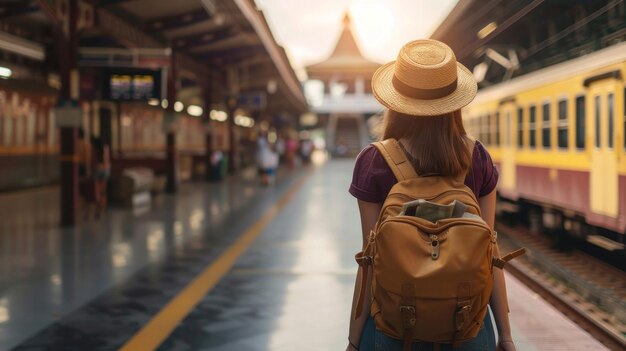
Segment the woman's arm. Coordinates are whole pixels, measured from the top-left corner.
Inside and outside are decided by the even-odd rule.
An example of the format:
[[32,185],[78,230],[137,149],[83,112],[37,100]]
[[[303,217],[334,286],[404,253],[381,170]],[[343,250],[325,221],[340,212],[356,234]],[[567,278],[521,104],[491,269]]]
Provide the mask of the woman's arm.
[[[495,268],[493,276],[493,288],[491,296],[490,303],[494,316],[498,331],[498,349],[515,350],[512,341],[511,333],[508,315],[508,301],[503,270]],[[494,229],[496,198],[496,190],[494,189],[491,193],[478,199],[481,210],[482,217],[491,228]],[[494,256],[501,257],[498,246],[496,243]]]
[[[363,277],[361,267],[359,266],[354,290],[352,308],[349,331],[349,342],[358,348],[364,325],[369,314],[371,299],[371,291],[369,287],[371,283],[371,269],[368,277]],[[367,243],[369,235],[377,220],[382,207],[382,203],[374,203],[358,200],[358,205],[360,213],[362,232],[362,248],[364,249]],[[365,297],[363,301],[363,311],[357,320],[354,318],[355,314],[357,298],[362,279],[367,279],[367,288],[365,292]],[[354,350],[354,348],[349,344],[346,350]]]

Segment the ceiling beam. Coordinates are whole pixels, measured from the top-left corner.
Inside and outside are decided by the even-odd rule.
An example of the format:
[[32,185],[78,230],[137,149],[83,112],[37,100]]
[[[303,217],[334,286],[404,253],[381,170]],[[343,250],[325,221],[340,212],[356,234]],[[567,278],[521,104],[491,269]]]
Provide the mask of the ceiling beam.
[[130,48],[161,48],[167,46],[156,38],[147,34],[143,29],[129,22],[110,10],[102,8],[98,8],[97,25],[100,28],[106,33],[117,39],[126,46]]
[[211,44],[230,37],[235,33],[229,28],[228,28],[215,32],[202,33],[181,37],[173,38],[172,42],[174,46],[180,49],[187,50],[197,46]]
[[[98,10],[98,25],[104,32],[118,40],[126,46],[130,48],[163,48],[169,46],[167,43],[164,43],[149,35],[143,30],[128,22],[111,11],[100,8]],[[207,66],[200,63],[186,54],[179,52],[175,52],[176,60],[180,66],[192,71],[198,76],[205,76],[208,72]]]
[[194,10],[179,14],[166,16],[149,20],[146,25],[147,30],[157,30],[164,31],[192,25],[198,23],[211,19],[212,16],[203,8],[198,10]]
[[254,45],[250,46],[244,46],[230,49],[220,50],[208,52],[205,54],[197,56],[206,59],[211,59],[220,61],[223,63],[233,63],[231,62],[242,58],[249,59],[252,55],[263,54],[265,53],[265,47],[262,45]]
[[94,0],[97,1],[97,5],[102,6],[116,5],[118,4],[130,2],[135,0]]
[[21,2],[0,3],[0,19],[5,19],[30,13],[38,11],[39,9],[36,2],[26,1],[19,1]]

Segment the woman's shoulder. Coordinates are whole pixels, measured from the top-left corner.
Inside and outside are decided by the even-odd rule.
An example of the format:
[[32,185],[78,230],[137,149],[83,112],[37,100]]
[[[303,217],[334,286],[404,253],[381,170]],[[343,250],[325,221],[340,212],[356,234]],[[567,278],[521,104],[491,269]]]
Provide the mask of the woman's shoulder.
[[376,148],[373,144],[370,144],[361,150],[356,159],[357,163],[361,163],[365,162],[370,163],[379,157],[382,158],[382,157]]
[[499,177],[499,173],[493,162],[490,154],[486,147],[478,140],[476,140],[472,157],[472,184],[474,185],[473,189],[479,198],[488,194],[496,188]]
[[384,158],[373,145],[367,145],[359,154],[356,159],[353,173],[353,177],[350,189],[351,194],[361,200],[372,202],[382,202],[391,187],[395,182],[395,178],[392,171],[388,166]]
[[368,173],[373,173],[377,175],[386,173],[393,174],[391,170],[387,164],[383,156],[374,145],[370,144],[363,149],[358,155],[355,162],[355,173],[359,172]]
[[472,154],[473,163],[478,163],[482,165],[486,165],[488,166],[492,164],[492,160],[490,154],[487,149],[479,140],[475,140],[475,142]]

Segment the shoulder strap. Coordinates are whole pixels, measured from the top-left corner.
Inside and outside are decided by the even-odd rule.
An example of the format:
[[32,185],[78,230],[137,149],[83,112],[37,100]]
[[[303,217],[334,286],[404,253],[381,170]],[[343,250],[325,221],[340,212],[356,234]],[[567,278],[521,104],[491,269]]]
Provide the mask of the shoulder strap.
[[387,139],[382,141],[373,143],[376,148],[383,156],[388,165],[391,169],[398,182],[408,179],[418,177],[416,172],[411,163],[407,158],[404,152],[396,139]]

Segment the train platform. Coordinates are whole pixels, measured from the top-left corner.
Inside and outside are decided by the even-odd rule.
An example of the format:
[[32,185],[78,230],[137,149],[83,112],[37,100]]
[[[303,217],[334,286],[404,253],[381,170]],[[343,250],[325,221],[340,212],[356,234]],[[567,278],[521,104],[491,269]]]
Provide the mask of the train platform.
[[[70,229],[60,229],[46,224],[54,220],[50,211],[58,196],[56,188],[4,195],[0,201],[0,321],[0,350],[242,350],[341,350],[346,348],[349,313],[356,269],[353,256],[361,244],[358,212],[355,200],[347,192],[354,160],[345,159],[291,171],[281,170],[274,186],[260,187],[253,169],[219,183],[192,182],[183,184],[177,194],[156,196],[150,211],[142,213],[121,209],[108,210],[102,219],[82,224]],[[511,276],[507,274],[513,336],[519,350],[604,350],[603,346]]]

